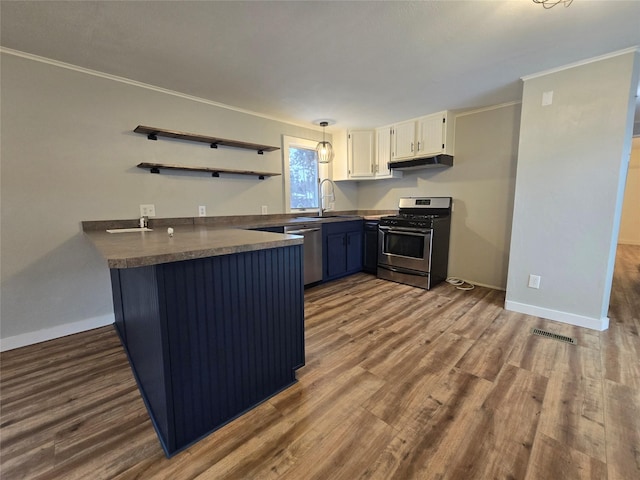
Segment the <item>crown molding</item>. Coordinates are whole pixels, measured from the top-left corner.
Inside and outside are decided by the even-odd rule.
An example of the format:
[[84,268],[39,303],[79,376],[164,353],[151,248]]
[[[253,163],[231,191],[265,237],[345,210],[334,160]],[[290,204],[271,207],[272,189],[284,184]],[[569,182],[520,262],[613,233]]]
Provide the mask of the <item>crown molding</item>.
[[157,92],[224,109],[239,113],[246,114],[298,127],[301,127],[317,131],[323,131],[314,125],[297,123],[249,110],[240,108],[199,97],[186,94],[176,91],[141,82],[123,77],[94,70],[68,63],[9,48],[0,46],[0,53],[3,53],[54,66],[106,79]]
[[520,77],[522,81],[526,81],[532,79],[563,71],[580,66],[627,54],[636,52],[640,52],[640,46],[634,46],[625,49],[579,61],[562,66]]

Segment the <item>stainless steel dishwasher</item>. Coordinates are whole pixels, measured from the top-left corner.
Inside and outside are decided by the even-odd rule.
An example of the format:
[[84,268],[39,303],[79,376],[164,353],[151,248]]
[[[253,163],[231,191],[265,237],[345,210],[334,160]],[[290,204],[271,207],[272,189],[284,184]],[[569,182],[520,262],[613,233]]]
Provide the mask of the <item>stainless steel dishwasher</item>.
[[304,258],[303,262],[304,282],[305,286],[322,280],[323,265],[322,256],[322,236],[320,227],[311,226],[304,224],[285,227],[284,233],[289,234],[302,235],[304,238],[303,251]]

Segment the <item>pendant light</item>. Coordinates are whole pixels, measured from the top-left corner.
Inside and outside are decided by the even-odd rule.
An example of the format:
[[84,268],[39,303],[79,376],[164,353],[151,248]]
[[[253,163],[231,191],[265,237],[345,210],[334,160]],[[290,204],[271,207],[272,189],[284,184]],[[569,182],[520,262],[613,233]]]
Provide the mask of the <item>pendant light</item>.
[[566,7],[567,7],[574,1],[572,0],[533,0],[533,2],[538,4],[542,4],[545,9],[549,9],[552,8],[558,4],[563,4],[565,8]]
[[329,125],[329,121],[320,121],[318,124],[323,127],[323,141],[319,142],[316,148],[318,159],[318,163],[322,164],[326,164],[330,163],[334,156],[333,148],[330,142],[325,140],[325,128]]

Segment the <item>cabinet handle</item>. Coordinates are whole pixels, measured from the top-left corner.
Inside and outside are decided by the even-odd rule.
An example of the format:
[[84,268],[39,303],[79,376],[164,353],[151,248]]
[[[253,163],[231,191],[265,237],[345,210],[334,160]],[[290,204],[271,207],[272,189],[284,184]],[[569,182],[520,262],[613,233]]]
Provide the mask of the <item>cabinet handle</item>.
[[418,142],[418,146],[417,150],[420,151],[420,142]]
[[414,144],[415,143],[411,142],[411,150],[409,151],[414,152]]

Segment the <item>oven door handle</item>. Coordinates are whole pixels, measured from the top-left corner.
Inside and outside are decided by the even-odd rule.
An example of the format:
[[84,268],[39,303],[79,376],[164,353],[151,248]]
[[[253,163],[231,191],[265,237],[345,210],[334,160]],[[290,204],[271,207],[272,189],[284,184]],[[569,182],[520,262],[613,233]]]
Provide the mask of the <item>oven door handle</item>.
[[393,233],[395,232],[414,236],[418,236],[422,237],[426,235],[431,233],[431,229],[406,229],[393,227],[379,226],[379,229],[384,232],[389,232]]

